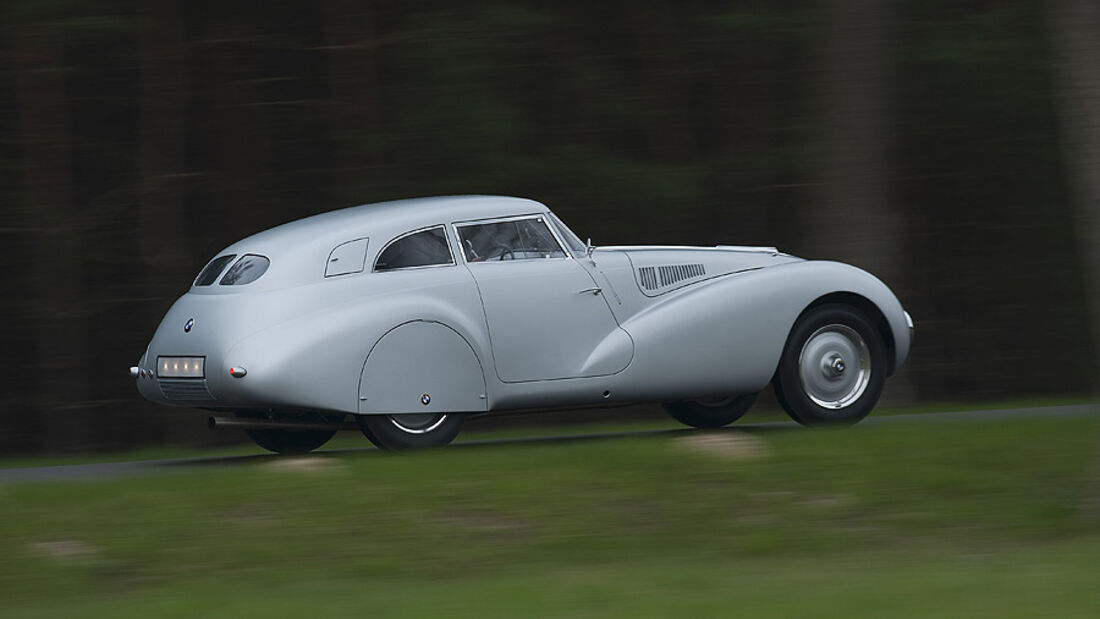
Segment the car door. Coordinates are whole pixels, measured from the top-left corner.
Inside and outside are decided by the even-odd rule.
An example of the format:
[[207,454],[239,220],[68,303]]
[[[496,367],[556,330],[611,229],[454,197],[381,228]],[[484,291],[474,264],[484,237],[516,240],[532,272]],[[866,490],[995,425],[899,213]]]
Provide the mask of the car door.
[[562,249],[562,245],[549,228],[543,214],[456,224],[456,233],[462,246],[466,264],[477,284],[484,308],[497,375],[504,383],[601,376],[616,373],[628,366],[633,354],[633,345],[629,336],[619,327],[599,287],[586,270]]

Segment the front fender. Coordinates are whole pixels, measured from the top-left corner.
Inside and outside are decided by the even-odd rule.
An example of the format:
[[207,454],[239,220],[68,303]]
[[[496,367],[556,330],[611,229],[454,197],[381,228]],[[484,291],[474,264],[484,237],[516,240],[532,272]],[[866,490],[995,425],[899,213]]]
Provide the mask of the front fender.
[[[896,364],[901,365],[909,350],[909,335],[902,307],[891,291],[879,279],[857,268],[836,262],[797,262],[724,276],[684,289],[629,319],[622,326],[635,340],[636,354],[629,371],[633,394],[640,398],[698,397],[757,392],[766,386],[776,370],[786,339],[799,315],[816,300],[831,293],[846,292],[866,298],[884,314],[895,340]],[[670,394],[656,386],[672,386]]]

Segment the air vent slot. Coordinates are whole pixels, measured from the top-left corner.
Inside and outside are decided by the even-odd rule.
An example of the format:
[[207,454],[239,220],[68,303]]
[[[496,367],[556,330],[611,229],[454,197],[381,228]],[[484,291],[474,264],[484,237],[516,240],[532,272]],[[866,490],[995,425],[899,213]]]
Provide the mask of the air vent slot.
[[637,269],[640,286],[647,291],[655,291],[667,288],[679,282],[704,276],[706,274],[704,264],[668,265],[641,267]]
[[205,380],[187,379],[160,379],[158,382],[162,392],[166,400],[175,401],[211,401],[214,399],[207,388]]
[[666,287],[683,280],[701,276],[705,274],[704,264],[687,264],[685,265],[667,265],[658,267],[661,287]]

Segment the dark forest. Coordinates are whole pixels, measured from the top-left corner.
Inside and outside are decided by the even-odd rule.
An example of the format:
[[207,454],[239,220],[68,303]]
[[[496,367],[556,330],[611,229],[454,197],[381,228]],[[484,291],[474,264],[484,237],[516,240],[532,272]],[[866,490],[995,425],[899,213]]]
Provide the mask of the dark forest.
[[544,202],[596,244],[772,244],[797,256],[852,262],[888,281],[917,322],[917,339],[908,364],[886,390],[892,404],[987,401],[1090,395],[1095,388],[1100,215],[1100,36],[1073,11],[1089,11],[1090,2],[809,1],[749,2],[297,2],[8,0],[0,11],[0,236],[2,250],[0,448],[4,453],[113,449],[154,443],[207,441],[202,413],[163,410],[140,399],[128,374],[164,313],[218,249],[262,229],[334,208],[402,197],[474,193],[519,195]]

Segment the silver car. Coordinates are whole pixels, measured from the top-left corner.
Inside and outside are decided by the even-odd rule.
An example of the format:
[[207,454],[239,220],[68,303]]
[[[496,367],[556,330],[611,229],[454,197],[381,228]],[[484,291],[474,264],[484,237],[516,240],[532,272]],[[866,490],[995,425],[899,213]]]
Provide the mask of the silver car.
[[887,379],[906,360],[912,336],[912,321],[888,286],[858,268],[834,262],[803,260],[768,247],[591,247],[541,203],[512,197],[460,196],[391,201],[333,211],[273,228],[235,243],[213,258],[164,318],[132,374],[143,397],[156,403],[213,410],[212,427],[243,428],[260,446],[276,452],[309,451],[325,443],[338,429],[358,427],[376,446],[396,450],[440,446],[454,439],[468,413],[661,401],[674,418],[693,427],[719,427],[740,418],[770,381],[787,413],[802,424],[854,423],[870,413]]

